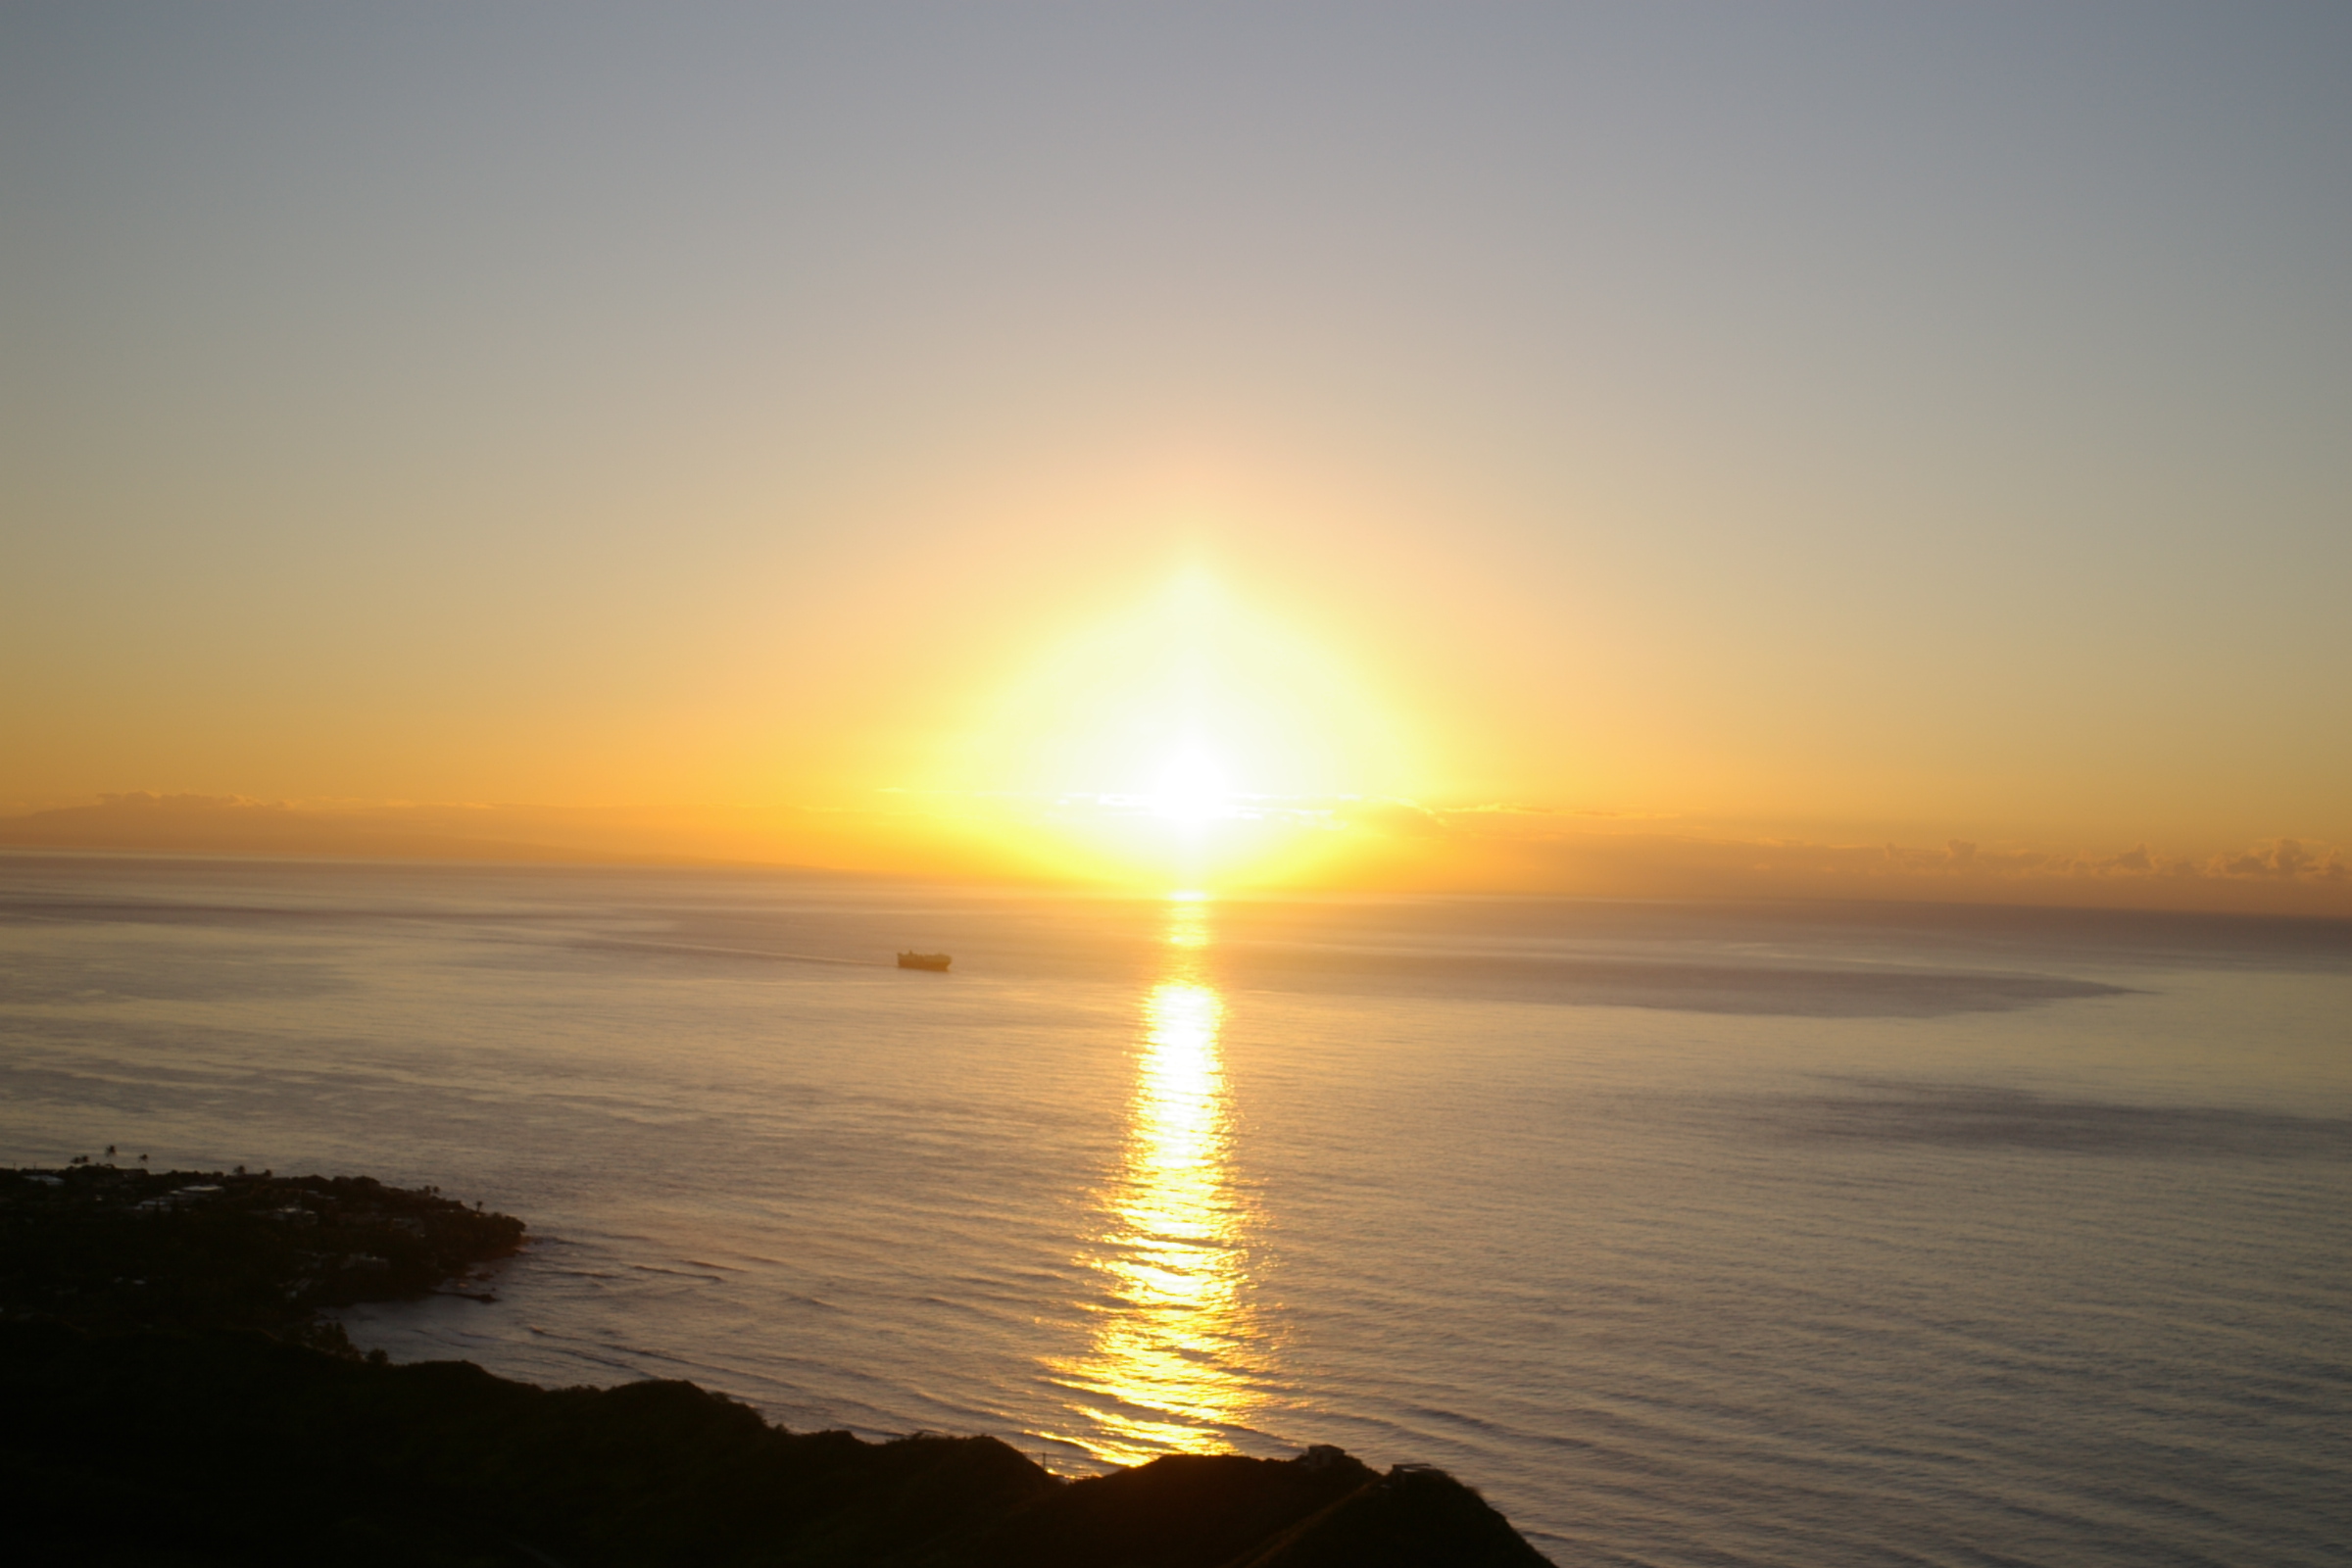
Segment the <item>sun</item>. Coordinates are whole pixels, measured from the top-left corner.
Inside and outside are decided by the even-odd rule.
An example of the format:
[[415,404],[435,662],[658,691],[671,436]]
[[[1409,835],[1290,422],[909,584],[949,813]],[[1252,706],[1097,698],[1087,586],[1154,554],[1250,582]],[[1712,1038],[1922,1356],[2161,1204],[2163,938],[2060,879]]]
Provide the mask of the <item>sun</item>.
[[1233,801],[1223,769],[1214,758],[1200,747],[1188,747],[1170,758],[1149,799],[1152,809],[1158,815],[1178,822],[1202,823],[1231,812]]
[[1242,603],[1202,569],[1181,572],[1142,604],[1060,641],[984,715],[957,772],[964,796],[992,800],[1006,831],[1076,874],[1169,888],[1243,880],[1331,824],[1331,805],[1345,797],[1393,790],[1397,749],[1392,724],[1341,661]]

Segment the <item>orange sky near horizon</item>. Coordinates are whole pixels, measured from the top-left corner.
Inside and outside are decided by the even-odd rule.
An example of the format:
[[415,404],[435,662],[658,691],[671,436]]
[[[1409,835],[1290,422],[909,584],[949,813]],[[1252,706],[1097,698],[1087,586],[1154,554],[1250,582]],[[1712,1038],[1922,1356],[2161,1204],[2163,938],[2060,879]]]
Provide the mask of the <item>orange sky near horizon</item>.
[[0,815],[73,810],[126,792],[289,803],[323,821],[405,823],[609,853],[1157,883],[2058,899],[2352,913],[2352,120],[2326,61],[2352,58],[2341,18],[2230,20],[2189,10],[1859,18],[1836,7],[1667,16],[1641,8],[1197,10],[1118,16],[920,7],[765,16],[583,9],[550,33],[514,15],[318,17],[266,6],[103,20],[41,4],[0,18],[0,322],[10,333],[0,487]]

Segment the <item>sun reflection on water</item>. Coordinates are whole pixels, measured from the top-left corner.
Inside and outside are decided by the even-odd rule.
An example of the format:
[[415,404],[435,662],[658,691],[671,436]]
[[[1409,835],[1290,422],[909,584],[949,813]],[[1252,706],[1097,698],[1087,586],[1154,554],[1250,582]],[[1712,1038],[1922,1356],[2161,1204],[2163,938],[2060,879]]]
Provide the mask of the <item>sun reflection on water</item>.
[[1068,1438],[1102,1460],[1128,1465],[1167,1451],[1214,1451],[1232,1446],[1226,1436],[1255,1401],[1259,1349],[1249,1299],[1248,1212],[1230,1178],[1232,1123],[1219,1045],[1225,1003],[1206,971],[1209,906],[1200,898],[1178,895],[1169,904],[1164,974],[1144,1000],[1125,1150],[1098,1204],[1102,1227],[1084,1261],[1100,1273],[1103,1303],[1095,1313],[1085,1353],[1054,1368],[1064,1386],[1079,1396],[1084,1428]]

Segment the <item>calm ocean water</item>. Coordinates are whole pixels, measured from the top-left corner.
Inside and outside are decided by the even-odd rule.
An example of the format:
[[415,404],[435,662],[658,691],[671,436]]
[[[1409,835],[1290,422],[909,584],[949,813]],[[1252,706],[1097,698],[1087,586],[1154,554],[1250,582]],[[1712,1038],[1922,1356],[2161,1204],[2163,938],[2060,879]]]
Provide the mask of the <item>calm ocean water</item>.
[[[1503,900],[1121,901],[758,873],[416,866],[0,855],[0,1157],[50,1164],[117,1144],[123,1163],[378,1174],[524,1215],[538,1239],[483,1304],[456,1298],[352,1314],[354,1338],[404,1358],[460,1355],[542,1383],[685,1377],[744,1397],[792,1427],[990,1432],[1068,1472],[1182,1447],[1285,1454],[1309,1442],[1444,1466],[1478,1487],[1561,1564],[2345,1564],[2352,1541],[2352,930],[2324,924],[1967,909],[1690,906]],[[896,969],[904,946],[956,954],[947,977]]]

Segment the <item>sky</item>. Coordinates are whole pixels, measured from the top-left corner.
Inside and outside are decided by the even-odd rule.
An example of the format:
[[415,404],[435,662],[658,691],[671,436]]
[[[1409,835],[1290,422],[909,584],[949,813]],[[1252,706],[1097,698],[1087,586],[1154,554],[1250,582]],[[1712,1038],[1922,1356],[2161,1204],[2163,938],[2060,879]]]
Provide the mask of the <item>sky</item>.
[[134,5],[15,3],[0,15],[0,793],[17,837],[196,846],[267,821],[595,851],[966,874],[1627,894],[1844,892],[2352,911],[2352,11],[2338,5]]

